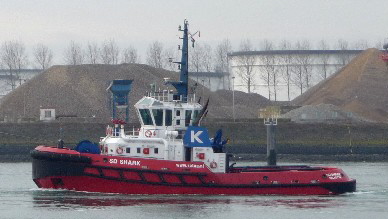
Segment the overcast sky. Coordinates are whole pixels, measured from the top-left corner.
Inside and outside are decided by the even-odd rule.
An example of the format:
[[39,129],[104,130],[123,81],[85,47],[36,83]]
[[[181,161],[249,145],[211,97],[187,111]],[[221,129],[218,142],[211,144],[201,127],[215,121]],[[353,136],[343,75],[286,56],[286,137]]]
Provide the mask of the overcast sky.
[[282,0],[166,0],[35,0],[0,0],[0,43],[9,40],[19,40],[24,43],[30,55],[34,44],[43,43],[50,47],[54,52],[56,63],[62,62],[63,52],[71,40],[81,43],[85,45],[88,41],[101,43],[105,40],[114,39],[122,48],[132,45],[141,53],[144,61],[144,52],[150,43],[157,40],[167,46],[171,46],[180,43],[177,38],[178,34],[177,28],[187,17],[191,30],[201,30],[201,38],[197,41],[215,44],[225,38],[229,38],[233,45],[233,49],[237,50],[240,40],[249,38],[257,49],[261,40],[268,39],[277,42],[287,38],[291,41],[302,40],[310,40],[314,45],[323,38],[333,45],[339,39],[345,39],[351,43],[360,40],[367,40],[372,46],[388,37],[388,0]]

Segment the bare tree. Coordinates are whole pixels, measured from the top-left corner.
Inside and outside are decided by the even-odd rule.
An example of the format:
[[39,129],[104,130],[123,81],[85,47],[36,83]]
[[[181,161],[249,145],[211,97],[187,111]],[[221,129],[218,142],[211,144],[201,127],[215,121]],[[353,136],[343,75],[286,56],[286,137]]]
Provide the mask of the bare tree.
[[71,41],[68,47],[65,51],[64,58],[66,64],[71,65],[78,65],[83,64],[84,60],[84,54],[82,50],[81,46],[73,41]]
[[205,43],[201,44],[197,43],[194,48],[191,48],[191,56],[189,60],[190,63],[189,68],[190,66],[190,71],[197,72],[210,72],[213,70],[213,66],[212,59],[213,61],[212,53],[212,49],[210,45]]
[[330,55],[327,53],[325,53],[325,50],[329,50],[329,46],[325,40],[321,40],[318,44],[318,49],[323,50],[321,54],[319,55],[319,59],[321,64],[321,68],[320,75],[322,79],[326,79],[328,75],[328,66]]
[[255,71],[253,71],[253,68],[256,61],[256,59],[254,55],[249,54],[250,51],[253,51],[253,47],[249,39],[247,39],[240,42],[240,51],[246,53],[236,57],[236,62],[238,70],[237,73],[238,75],[241,79],[242,83],[244,83],[247,88],[248,93],[251,93],[252,88],[254,88],[254,81]]
[[342,39],[339,39],[337,43],[337,48],[341,51],[339,55],[340,64],[343,66],[344,66],[350,61],[350,57],[349,53],[345,52],[349,49],[349,45],[348,42]]
[[384,45],[383,41],[376,41],[374,45],[374,48],[379,49],[379,50],[383,48],[383,43]]
[[157,68],[161,68],[165,67],[163,65],[163,45],[161,42],[155,41],[149,46],[149,47],[147,51],[146,63],[151,66]]
[[312,81],[312,66],[313,58],[310,54],[306,52],[302,52],[302,50],[310,50],[310,42],[306,40],[302,41],[298,41],[296,44],[296,46],[297,50],[301,51],[296,57],[297,64],[301,66],[302,72],[303,77],[304,75],[304,84],[307,89],[311,87]]
[[190,63],[189,68],[190,68],[189,70],[193,72],[199,72],[204,71],[203,60],[205,55],[204,54],[204,49],[201,44],[197,43],[194,48],[190,48],[191,52],[189,54],[190,56],[189,61]]
[[107,42],[104,42],[101,48],[100,54],[101,60],[103,64],[111,64],[113,63],[111,55],[111,52],[109,46],[105,43]]
[[369,48],[369,45],[367,40],[359,40],[355,42],[353,46],[354,49],[363,50],[365,50]]
[[215,57],[214,61],[215,65],[215,70],[221,72],[227,72],[229,71],[228,58],[228,52],[229,54],[232,50],[232,47],[230,42],[229,39],[224,39],[221,43],[216,46],[215,53],[214,57]]
[[11,89],[12,89],[13,91],[16,86],[15,82],[15,78],[14,74],[16,74],[16,64],[15,51],[14,44],[17,42],[11,41],[7,41],[2,44],[1,52],[1,56],[2,64],[6,66],[8,68],[9,72]]
[[138,63],[139,61],[139,57],[137,51],[134,47],[131,46],[123,50],[122,57],[122,63]]
[[[16,86],[16,80],[20,80],[20,75],[19,75],[22,68],[26,66],[28,62],[27,57],[25,53],[25,47],[23,43],[16,41],[7,41],[2,44],[1,57],[1,59],[4,65],[8,68],[9,72],[10,79],[10,83],[12,90],[14,90]],[[21,84],[21,79],[20,82]]]
[[165,49],[162,56],[163,65],[163,67],[164,65],[166,70],[175,71],[177,70],[177,65],[172,61],[177,59],[177,51],[174,47],[170,47],[166,49]]
[[[232,51],[232,47],[230,42],[228,39],[224,39],[221,43],[217,45],[215,51],[215,56],[214,54],[215,60],[214,58],[215,65],[214,69],[219,72],[226,73],[227,79],[227,83],[230,91],[230,84],[231,86],[230,79],[229,65],[228,54]],[[225,90],[225,77],[223,77],[223,87]]]
[[213,61],[212,63],[213,58],[212,53],[212,49],[210,45],[208,44],[204,44],[203,47],[204,56],[203,57],[203,64],[205,71],[209,72],[213,71]]
[[309,50],[310,48],[310,43],[307,41],[299,41],[296,43],[297,55],[295,56],[294,63],[292,81],[300,90],[300,94],[302,94],[304,88],[309,88],[310,86],[312,74],[312,65],[311,67],[312,60],[312,56],[302,50]]
[[52,51],[46,46],[42,44],[39,44],[35,46],[33,53],[36,64],[40,67],[39,68],[43,70],[43,71],[50,67],[52,63],[53,55]]
[[[213,66],[214,66],[213,62],[213,58],[212,47],[208,44],[204,44],[203,47],[203,59],[202,59],[204,70],[207,72],[212,72],[213,70]],[[211,84],[210,77],[208,77],[208,82],[209,86],[207,87],[211,87]]]
[[89,42],[87,46],[87,47],[86,55],[87,63],[92,64],[98,64],[100,59],[100,50],[97,44],[98,43],[91,43]]
[[22,68],[25,68],[28,64],[28,60],[27,56],[25,52],[25,47],[23,43],[19,42],[17,42],[15,47],[16,55],[16,64],[17,70],[16,75],[18,80],[21,85],[21,80],[20,75]]
[[349,46],[348,42],[346,40],[340,39],[337,41],[337,48],[341,50],[347,50]]
[[282,64],[282,74],[281,74],[283,79],[286,84],[287,88],[287,93],[288,101],[290,101],[290,95],[292,71],[292,66],[294,58],[294,56],[290,53],[286,51],[291,50],[291,43],[285,40],[283,40],[280,44],[280,49],[285,51],[281,56],[280,54],[279,60]]
[[295,58],[295,63],[291,69],[292,71],[292,75],[291,80],[294,85],[299,88],[301,95],[303,92],[303,88],[305,87],[305,83],[302,66],[298,64],[297,63],[297,62]]
[[267,84],[268,94],[268,99],[271,100],[271,83],[273,86],[275,102],[277,98],[276,90],[277,92],[278,79],[275,67],[275,56],[270,52],[272,51],[274,46],[272,42],[268,40],[264,40],[262,43],[261,48],[262,46],[261,50],[268,52],[267,53],[263,55],[261,55],[259,59],[260,59],[262,66],[264,74],[261,74],[260,77]]
[[101,48],[101,57],[103,64],[118,64],[119,60],[119,56],[120,50],[118,46],[114,40],[112,39],[108,41],[106,41],[104,42]]

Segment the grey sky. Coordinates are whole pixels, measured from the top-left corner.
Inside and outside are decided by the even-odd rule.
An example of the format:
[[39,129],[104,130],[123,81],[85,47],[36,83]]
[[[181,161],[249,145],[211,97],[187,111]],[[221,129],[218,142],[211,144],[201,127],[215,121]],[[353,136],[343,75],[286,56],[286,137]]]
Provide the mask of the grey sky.
[[228,37],[236,50],[241,39],[249,38],[257,48],[261,40],[266,39],[278,42],[283,39],[288,39],[292,41],[306,39],[315,44],[322,39],[329,41],[332,46],[340,38],[353,42],[360,40],[366,40],[372,45],[388,37],[388,17],[386,11],[388,4],[388,0],[283,0],[233,0],[131,0],[42,0],[38,1],[30,0],[23,1],[19,0],[0,1],[0,43],[9,40],[19,40],[25,43],[30,54],[32,46],[38,43],[46,44],[54,50],[57,62],[61,62],[63,52],[71,40],[84,44],[90,41],[99,43],[110,38],[116,40],[121,48],[132,45],[143,55],[148,45],[156,39],[168,46],[179,44],[177,27],[187,17],[193,30],[201,30],[201,41],[209,43],[216,43]]

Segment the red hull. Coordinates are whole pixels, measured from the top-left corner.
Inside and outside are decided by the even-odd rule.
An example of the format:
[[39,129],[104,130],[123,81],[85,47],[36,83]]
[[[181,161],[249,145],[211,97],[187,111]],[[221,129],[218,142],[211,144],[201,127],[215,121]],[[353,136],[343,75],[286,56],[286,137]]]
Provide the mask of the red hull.
[[41,188],[50,188],[94,192],[130,194],[196,194],[217,195],[221,194],[230,195],[265,195],[269,194],[284,195],[317,195],[338,194],[355,191],[355,181],[347,177],[343,171],[337,168],[325,167],[292,166],[276,167],[242,167],[229,169],[229,173],[214,173],[206,166],[200,163],[128,158],[87,154],[83,154],[70,150],[45,147],[38,147],[33,154],[33,181]]
[[52,178],[49,177],[35,180],[36,184],[43,188],[65,189],[79,191],[97,192],[106,193],[135,194],[192,194],[215,195],[265,195],[269,194],[280,195],[323,195],[332,194],[329,190],[318,186],[298,187],[280,187],[258,188],[217,188],[195,187],[178,187],[154,185],[148,185],[136,183],[131,183],[116,181],[101,179],[97,179],[93,177],[83,176],[75,177],[67,176],[61,178],[66,186],[56,185],[52,183]]

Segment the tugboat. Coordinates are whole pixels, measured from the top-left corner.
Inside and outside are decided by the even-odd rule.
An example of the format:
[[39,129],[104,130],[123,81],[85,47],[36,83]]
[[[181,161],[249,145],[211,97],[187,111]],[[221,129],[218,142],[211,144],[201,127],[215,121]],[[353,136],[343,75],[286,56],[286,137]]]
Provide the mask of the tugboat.
[[[225,195],[333,195],[356,191],[356,181],[348,177],[341,169],[333,167],[287,166],[274,165],[260,166],[236,166],[229,162],[229,154],[225,153],[224,145],[226,141],[222,139],[222,132],[218,131],[215,137],[210,140],[207,128],[199,126],[207,111],[208,102],[203,106],[197,101],[194,94],[189,94],[188,83],[188,42],[190,37],[194,44],[192,36],[188,31],[188,23],[185,19],[183,28],[179,28],[183,33],[182,57],[180,63],[180,81],[171,81],[165,78],[165,83],[174,87],[176,91],[158,91],[154,89],[135,104],[136,112],[141,124],[141,128],[128,133],[124,129],[126,122],[114,117],[113,126],[106,127],[106,136],[100,139],[99,145],[86,141],[81,141],[74,149],[66,148],[61,140],[57,146],[38,146],[31,153],[32,159],[32,176],[33,180],[39,188],[61,189],[92,192],[130,194],[188,194]],[[125,97],[130,90],[132,80],[114,80],[109,88],[115,94],[114,98],[121,107],[129,103]]]

